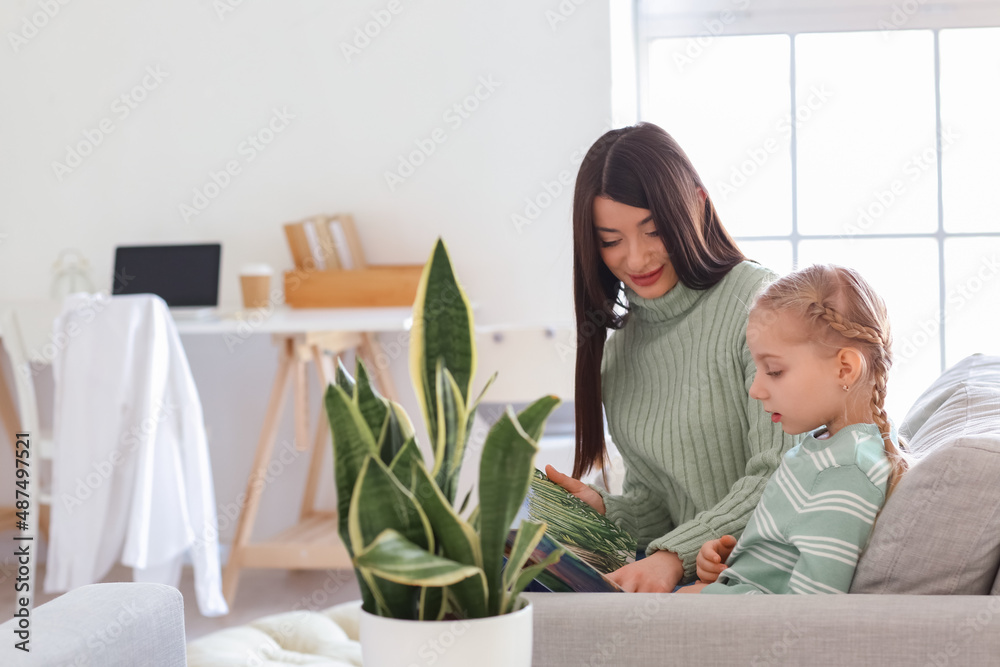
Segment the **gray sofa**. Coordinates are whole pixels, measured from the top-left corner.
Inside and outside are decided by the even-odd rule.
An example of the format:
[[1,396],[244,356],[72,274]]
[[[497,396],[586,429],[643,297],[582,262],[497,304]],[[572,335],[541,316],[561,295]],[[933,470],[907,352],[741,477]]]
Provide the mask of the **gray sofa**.
[[[538,667],[588,667],[622,665],[934,665],[1000,665],[1000,358],[975,355],[950,368],[917,402],[899,429],[919,458],[883,508],[850,590],[858,596],[713,596],[633,594],[534,594],[534,664]],[[181,667],[185,666],[182,600],[177,590],[156,584],[99,584],[78,589],[36,609],[32,618],[32,655],[12,649],[13,622],[0,626],[0,665],[76,665]]]
[[850,591],[859,595],[829,596],[695,596],[682,595],[534,594],[534,665],[567,667],[654,664],[713,665],[1000,665],[1000,361],[1000,357],[971,356],[944,373],[918,400],[899,428],[918,460],[886,503],[860,562]]
[[30,654],[14,648],[14,620],[0,625],[0,666],[14,667],[186,667],[186,657],[183,603],[182,594],[175,588],[159,584],[143,583],[106,583],[84,586],[73,590],[33,610],[30,621]]

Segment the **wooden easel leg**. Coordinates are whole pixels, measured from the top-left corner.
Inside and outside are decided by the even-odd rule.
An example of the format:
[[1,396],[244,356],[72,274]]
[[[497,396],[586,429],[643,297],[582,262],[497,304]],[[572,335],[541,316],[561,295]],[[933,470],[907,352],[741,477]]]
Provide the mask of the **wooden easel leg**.
[[282,347],[279,359],[279,364],[265,416],[245,494],[245,499],[230,554],[223,573],[223,594],[231,607],[238,583],[241,566],[242,550],[250,541],[262,491],[265,484],[266,472],[271,456],[285,400],[286,387],[291,374],[294,354],[292,338],[286,338],[281,341]]
[[306,372],[306,361],[299,358],[298,354],[294,354],[293,398],[295,444],[297,451],[302,452],[309,448],[309,434],[308,423],[309,419],[308,388]]
[[394,401],[399,402],[398,394],[387,365],[378,363],[378,360],[387,358],[375,333],[361,333],[362,341],[358,350],[364,359],[370,372],[376,377],[379,389],[384,396]]
[[300,519],[304,519],[313,514],[315,510],[315,502],[323,459],[326,437],[329,432],[329,425],[325,405],[326,386],[333,380],[332,365],[315,344],[311,349],[319,380],[321,391],[321,404],[314,437],[312,444],[312,451],[306,485],[300,513]]

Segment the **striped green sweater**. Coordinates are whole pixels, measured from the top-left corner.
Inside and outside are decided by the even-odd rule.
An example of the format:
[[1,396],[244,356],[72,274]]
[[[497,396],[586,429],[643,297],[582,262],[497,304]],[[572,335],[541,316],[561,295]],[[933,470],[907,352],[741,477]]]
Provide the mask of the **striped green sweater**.
[[769,420],[760,403],[747,395],[756,371],[746,341],[747,314],[753,298],[775,274],[747,260],[733,268],[719,283],[707,290],[694,290],[680,283],[658,299],[645,299],[626,289],[631,311],[626,325],[608,338],[602,366],[602,392],[609,432],[625,463],[626,471],[622,496],[604,495],[607,517],[631,533],[648,553],[661,549],[678,553],[685,566],[685,581],[695,577],[695,558],[703,542],[728,534],[741,534],[770,477],[795,439]]
[[873,424],[855,424],[843,428],[830,438],[818,440],[811,434],[789,452],[765,489],[762,499],[717,581],[703,589],[702,593],[792,593],[803,594],[848,592],[860,554],[866,544],[876,516],[883,503],[890,469],[878,427]]

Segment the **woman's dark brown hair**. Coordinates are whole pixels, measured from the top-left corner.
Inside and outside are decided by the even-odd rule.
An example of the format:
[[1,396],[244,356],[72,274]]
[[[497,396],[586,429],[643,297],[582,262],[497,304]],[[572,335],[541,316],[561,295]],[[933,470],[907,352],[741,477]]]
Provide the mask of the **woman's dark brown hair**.
[[716,284],[745,257],[721,223],[710,199],[702,200],[698,190],[706,190],[691,162],[675,140],[661,128],[648,122],[610,131],[596,141],[584,158],[576,180],[573,209],[574,259],[573,277],[577,333],[575,388],[576,436],[573,476],[579,478],[595,466],[603,467],[606,457],[600,371],[608,330],[622,328],[626,316],[615,312],[616,305],[627,308],[621,297],[622,284],[605,265],[600,255],[598,234],[594,226],[593,205],[595,197],[606,197],[622,204],[650,210],[655,225],[681,283],[692,289],[708,289]]

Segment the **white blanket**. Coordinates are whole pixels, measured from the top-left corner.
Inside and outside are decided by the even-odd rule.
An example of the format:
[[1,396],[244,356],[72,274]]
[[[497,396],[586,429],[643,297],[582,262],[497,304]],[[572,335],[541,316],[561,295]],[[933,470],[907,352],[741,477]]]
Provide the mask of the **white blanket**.
[[133,568],[136,580],[178,585],[184,554],[191,552],[199,610],[208,617],[229,612],[222,594],[214,490],[200,400],[176,328],[163,300],[152,295],[116,296],[78,294],[69,296],[55,325],[54,340],[58,351],[54,360],[55,394],[53,445],[53,499],[45,591],[59,592],[101,580],[117,560]]

